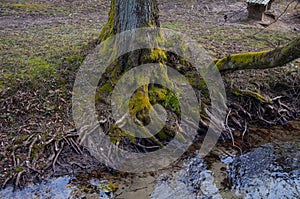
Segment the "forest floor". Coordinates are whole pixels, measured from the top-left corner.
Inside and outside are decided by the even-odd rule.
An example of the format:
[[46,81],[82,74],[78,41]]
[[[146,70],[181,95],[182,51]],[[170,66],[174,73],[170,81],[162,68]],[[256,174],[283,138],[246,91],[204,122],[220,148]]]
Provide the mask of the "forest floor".
[[[88,52],[95,47],[95,42],[102,26],[106,21],[110,5],[109,0],[28,0],[24,1],[16,0],[3,0],[0,4],[0,134],[0,181],[2,185],[15,183],[34,182],[51,175],[60,175],[88,171],[89,175],[80,174],[79,180],[85,181],[90,177],[103,177],[102,171],[108,171],[77,144],[74,122],[72,120],[72,105],[71,101],[73,84],[77,71]],[[241,1],[234,0],[222,1],[217,0],[211,1],[195,0],[187,1],[181,0],[175,1],[163,0],[159,2],[161,27],[167,28],[179,31],[183,31],[210,52],[213,58],[220,58],[228,54],[272,49],[290,41],[300,35],[300,6],[295,8],[295,2],[288,7],[289,1],[283,0],[277,0],[273,6],[273,13],[275,17],[281,16],[275,21],[271,16],[263,23],[247,19],[247,13],[246,4]],[[231,88],[247,89],[259,93],[272,99],[279,96],[283,96],[281,102],[291,110],[286,116],[278,120],[277,124],[283,124],[287,120],[299,118],[300,70],[300,62],[296,60],[285,67],[258,71],[252,70],[240,71],[224,76],[224,81],[228,90],[229,104],[234,105],[233,101],[237,99],[241,103],[246,99],[232,95]],[[116,175],[112,173],[110,177],[114,179]]]

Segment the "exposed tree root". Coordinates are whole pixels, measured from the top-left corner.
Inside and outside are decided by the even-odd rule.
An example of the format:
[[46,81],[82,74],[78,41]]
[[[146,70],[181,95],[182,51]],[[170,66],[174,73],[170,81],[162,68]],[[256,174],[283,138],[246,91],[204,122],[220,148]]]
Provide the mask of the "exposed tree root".
[[256,92],[255,92],[248,90],[240,90],[236,88],[234,94],[236,95],[245,96],[249,96],[254,98],[260,101],[260,102],[272,104],[272,100],[268,97],[264,97],[264,96]]
[[296,39],[284,46],[269,51],[255,52],[237,54],[233,54],[223,58],[215,61],[216,65],[219,69],[221,73],[226,73],[233,72],[238,70],[253,69],[264,69],[268,68],[281,67],[290,62],[296,59],[300,58],[300,37],[297,37]]
[[[42,140],[40,134],[32,134],[24,141],[16,139],[16,143],[12,146],[12,150],[10,156],[12,158],[13,166],[11,174],[3,177],[2,187],[4,187],[9,183],[14,184],[15,187],[22,187],[23,179],[26,175],[31,176],[37,176],[41,177],[48,172],[49,167],[52,167],[53,172],[57,171],[56,170],[56,165],[61,154],[63,152],[64,146],[69,145],[73,151],[77,154],[83,154],[82,147],[75,140],[78,136],[78,134],[68,132],[64,135],[60,136],[55,136],[45,141]],[[21,162],[19,158],[17,158],[21,155],[26,156],[26,160]],[[39,161],[40,157],[44,157],[47,156],[47,157],[43,162]],[[27,151],[26,155],[23,153]],[[71,165],[76,163],[72,162]],[[15,154],[18,153],[18,155]]]

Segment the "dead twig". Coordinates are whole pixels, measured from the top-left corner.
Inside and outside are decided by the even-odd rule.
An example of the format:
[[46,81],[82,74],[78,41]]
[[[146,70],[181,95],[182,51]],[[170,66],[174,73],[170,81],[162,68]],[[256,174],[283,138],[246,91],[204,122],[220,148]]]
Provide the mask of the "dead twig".
[[12,174],[11,176],[7,177],[3,183],[2,186],[4,188],[8,182],[10,180],[14,177],[13,176]]
[[80,147],[74,140],[72,137],[68,139],[70,141],[71,145],[71,146],[75,151],[76,153],[82,155],[83,153],[83,152]]
[[19,183],[20,183],[20,179],[22,175],[25,171],[25,170],[21,171],[17,174],[17,177],[15,183],[15,187],[18,187]]
[[30,159],[31,155],[32,149],[34,145],[37,141],[38,140],[37,137],[35,137],[31,144],[30,144],[28,153],[27,157],[28,155],[28,159]]
[[228,119],[231,112],[231,110],[230,108],[226,116],[225,123],[226,126],[228,130],[231,137],[233,146],[235,145],[235,142],[233,134],[231,129],[228,124]]
[[52,167],[54,172],[55,172],[55,165],[59,156],[61,153],[63,149],[64,145],[64,144],[65,143],[61,142],[61,147],[58,151],[52,163]]
[[54,137],[52,137],[52,138],[43,144],[46,146],[53,142],[54,141]]
[[247,122],[245,120],[244,132],[243,130],[242,136],[242,140],[244,140],[244,136],[248,129],[247,126]]
[[15,156],[15,151],[13,150],[11,154],[13,160],[13,164],[15,168],[17,165],[16,159]]

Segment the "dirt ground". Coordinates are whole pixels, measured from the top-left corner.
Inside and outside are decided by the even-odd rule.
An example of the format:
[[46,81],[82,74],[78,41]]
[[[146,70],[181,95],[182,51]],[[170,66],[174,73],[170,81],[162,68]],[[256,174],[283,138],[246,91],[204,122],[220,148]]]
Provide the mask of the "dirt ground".
[[[93,46],[95,40],[107,18],[110,4],[108,0],[30,0],[26,1],[10,0],[2,0],[0,4],[0,148],[0,183],[4,185],[14,183],[18,186],[20,182],[36,182],[47,176],[80,173],[87,171],[100,178],[105,176],[94,170],[110,171],[100,164],[76,143],[76,134],[71,114],[71,98],[73,82],[78,68],[84,57]],[[295,9],[296,2],[289,5],[290,1],[282,0],[276,0],[271,8],[276,20],[271,17],[262,22],[247,19],[247,13],[246,4],[241,1],[233,0],[221,1],[185,0],[159,0],[161,27],[182,31],[201,44],[209,51],[214,58],[220,58],[229,54],[252,51],[267,50],[281,45],[300,35],[300,5]],[[242,71],[224,76],[224,80],[228,88],[238,87],[242,89],[248,89],[273,98],[280,96],[291,96],[281,102],[290,106],[292,116],[287,116],[286,119],[299,117],[299,65],[299,61],[295,61],[282,68],[259,71]],[[228,91],[229,103],[241,99],[234,96]],[[90,177],[81,175],[82,180]],[[85,161],[78,163],[83,157]],[[224,16],[227,16],[226,22]]]

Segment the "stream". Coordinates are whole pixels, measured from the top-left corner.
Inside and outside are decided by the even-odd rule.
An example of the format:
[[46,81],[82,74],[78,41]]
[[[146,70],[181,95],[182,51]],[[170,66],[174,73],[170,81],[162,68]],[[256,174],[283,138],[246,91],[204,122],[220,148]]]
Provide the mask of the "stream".
[[[300,142],[294,142],[282,143],[279,145],[267,144],[254,149],[247,153],[241,155],[231,156],[220,156],[220,160],[213,163],[209,168],[208,163],[199,156],[192,158],[187,164],[184,169],[172,176],[162,176],[155,188],[155,190],[150,197],[154,199],[175,198],[198,198],[212,199],[227,198],[243,198],[247,199],[258,198],[280,199],[285,198],[299,198],[300,192]],[[215,174],[225,172],[224,179],[220,178],[222,176]],[[220,182],[225,183],[224,186],[220,186]]]
[[254,147],[250,150],[244,153],[234,153],[232,149],[224,149],[216,147],[212,152],[213,155],[208,158],[203,158],[197,155],[187,158],[179,169],[171,169],[161,172],[156,175],[131,175],[120,179],[115,182],[118,186],[115,192],[110,181],[106,180],[91,179],[85,187],[80,186],[74,182],[75,177],[69,176],[64,176],[48,179],[38,184],[29,185],[20,190],[20,189],[14,191],[12,185],[0,190],[0,198],[124,198],[179,199],[185,198],[190,199],[222,199],[243,198],[247,199],[258,198],[276,199],[289,198],[299,198],[300,192],[300,143],[299,136],[293,136],[299,134],[299,120],[296,129],[292,136],[288,137],[282,135],[283,139],[278,139]]

